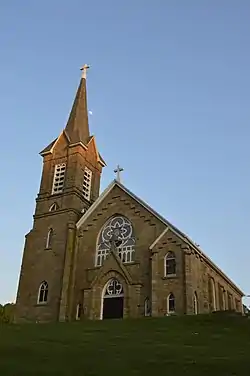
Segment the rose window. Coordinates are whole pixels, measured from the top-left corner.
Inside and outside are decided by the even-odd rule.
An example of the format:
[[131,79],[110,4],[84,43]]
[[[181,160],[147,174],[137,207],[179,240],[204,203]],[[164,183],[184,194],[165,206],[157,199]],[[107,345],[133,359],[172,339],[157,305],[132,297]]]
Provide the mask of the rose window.
[[134,261],[134,253],[135,239],[131,222],[126,218],[122,216],[115,216],[108,220],[104,226],[99,237],[98,242],[96,260],[96,266],[101,266],[106,258],[110,251],[112,246],[116,251],[121,259],[123,263],[129,263]]

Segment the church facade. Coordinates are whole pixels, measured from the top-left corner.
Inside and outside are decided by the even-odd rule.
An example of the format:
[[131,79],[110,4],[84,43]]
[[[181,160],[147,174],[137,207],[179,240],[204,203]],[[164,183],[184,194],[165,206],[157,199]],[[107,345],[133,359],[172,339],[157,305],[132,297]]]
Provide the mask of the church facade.
[[88,120],[86,82],[86,66],[83,67],[83,73],[67,124],[59,136],[40,153],[43,158],[43,169],[40,188],[36,201],[33,228],[26,236],[18,288],[16,306],[16,322],[30,322],[69,321],[89,319],[135,318],[139,317],[207,313],[218,310],[234,310],[242,313],[242,302],[243,292],[182,232],[157,213],[148,205],[130,191],[117,178],[99,195],[101,174],[105,163],[97,148],[95,137],[90,135]]

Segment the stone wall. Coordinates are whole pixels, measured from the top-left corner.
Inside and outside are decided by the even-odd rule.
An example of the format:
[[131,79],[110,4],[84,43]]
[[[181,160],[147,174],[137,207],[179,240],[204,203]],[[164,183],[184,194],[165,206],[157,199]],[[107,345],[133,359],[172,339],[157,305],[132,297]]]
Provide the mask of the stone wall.
[[[80,219],[82,208],[89,209],[90,203],[98,197],[101,171],[101,167],[97,160],[96,152],[91,142],[88,150],[82,146],[70,146],[63,132],[55,144],[52,151],[44,156],[42,178],[36,204],[33,228],[26,237],[17,296],[16,321],[46,321],[67,320],[71,313],[70,309],[72,305],[70,292],[73,256],[75,241],[75,224]],[[55,164],[66,162],[66,170],[63,193],[51,195]],[[83,178],[85,165],[92,170],[91,202],[84,199],[82,192]],[[43,281],[47,281],[49,288],[48,300],[47,304],[37,304],[39,286]],[[46,240],[49,229],[53,229],[52,243],[50,247],[46,248]],[[53,203],[57,203],[57,211],[48,210]]]
[[[207,313],[211,312],[215,310],[235,310],[238,312],[242,312],[242,297],[240,293],[235,288],[233,284],[228,281],[226,277],[225,277],[214,268],[210,265],[209,261],[202,257],[194,250],[189,255],[191,262],[192,268],[192,272],[191,274],[192,278],[193,294],[196,290],[197,294],[199,303],[199,313]],[[213,298],[212,283],[214,283],[215,289],[215,304],[213,304]]]
[[[131,303],[125,311],[125,316],[136,316],[144,314],[144,302],[146,298],[151,296],[150,267],[151,267],[149,246],[163,230],[164,226],[158,221],[145,209],[133,200],[128,197],[119,187],[115,187],[88,219],[86,224],[83,224],[78,233],[79,240],[78,245],[78,252],[76,261],[77,267],[75,274],[74,308],[77,306],[81,290],[88,291],[89,288],[95,289],[95,280],[105,267],[106,260],[103,267],[95,267],[95,258],[98,235],[106,221],[112,216],[117,214],[122,215],[129,219],[133,225],[136,239],[135,248],[135,257],[133,263],[127,264],[117,263],[111,266],[114,270],[121,275],[127,272],[130,277],[130,282],[126,281],[129,287],[129,293],[128,300]],[[89,317],[93,314],[85,313],[91,311],[85,306],[90,304],[88,299],[88,304],[85,299],[84,306],[85,316]],[[98,281],[100,288],[104,287],[104,283]],[[96,312],[94,316],[100,316],[100,312]],[[91,299],[95,299],[92,293]],[[100,299],[100,290],[99,292],[99,301]],[[90,296],[91,294],[87,293],[86,294]]]

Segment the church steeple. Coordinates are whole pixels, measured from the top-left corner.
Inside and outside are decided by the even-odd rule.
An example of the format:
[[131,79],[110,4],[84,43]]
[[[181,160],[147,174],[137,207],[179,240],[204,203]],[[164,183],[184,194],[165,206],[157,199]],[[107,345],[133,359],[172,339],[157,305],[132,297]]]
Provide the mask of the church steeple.
[[[72,107],[66,126],[63,131],[70,145],[82,144],[86,147],[89,142],[91,138],[90,136],[88,118],[87,99],[86,76],[86,72],[89,66],[85,64],[81,69],[82,71],[82,76]],[[58,140],[58,137],[47,146],[39,154],[43,156],[51,152],[52,149]]]
[[76,95],[68,121],[64,131],[69,139],[70,144],[82,143],[86,146],[90,138],[88,119],[87,99],[86,80],[86,72],[89,67],[88,65],[84,65],[81,69],[83,73]]
[[[86,72],[87,68],[86,64],[82,69],[83,73],[67,124],[58,137],[41,152],[43,159],[43,166],[40,187],[36,200],[36,204],[33,227],[26,238],[22,269],[18,291],[17,304],[17,315],[21,318],[25,316],[40,320],[66,320],[71,314],[72,299],[70,293],[74,281],[72,275],[75,254],[74,250],[76,225],[83,213],[89,209],[99,196],[101,174],[105,163],[99,153],[94,136],[90,136],[89,131],[86,92]],[[37,299],[37,291],[41,291],[41,286],[47,286],[51,292],[47,293],[45,302]],[[39,307],[39,303],[43,303],[43,308]],[[33,262],[39,260],[38,264]],[[32,273],[28,272],[32,269]]]

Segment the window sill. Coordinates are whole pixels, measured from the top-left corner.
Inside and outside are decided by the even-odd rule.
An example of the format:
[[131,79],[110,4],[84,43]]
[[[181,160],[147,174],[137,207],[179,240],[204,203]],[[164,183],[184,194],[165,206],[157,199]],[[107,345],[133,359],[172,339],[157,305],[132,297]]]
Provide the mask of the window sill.
[[176,316],[176,312],[175,311],[172,311],[165,313],[165,316],[169,317],[170,316]]
[[101,266],[102,268],[102,265],[98,266],[100,265],[96,266],[95,264],[95,266],[91,268],[89,268],[85,269],[89,272],[89,271],[93,271],[100,268]]
[[[127,266],[137,265],[141,264],[137,261],[133,261],[131,262],[122,262],[122,265]],[[102,267],[103,267],[103,263],[102,265],[97,265],[93,268],[89,268],[88,270],[93,270],[98,269]]]
[[163,280],[172,279],[176,279],[177,277],[177,275],[176,274],[172,274],[170,275],[169,275],[162,277]]
[[33,306],[37,307],[41,307],[48,306],[48,303],[46,302],[42,303],[38,303]]
[[129,265],[136,265],[140,263],[137,261],[132,261],[130,262],[122,262],[122,264],[126,266]]

